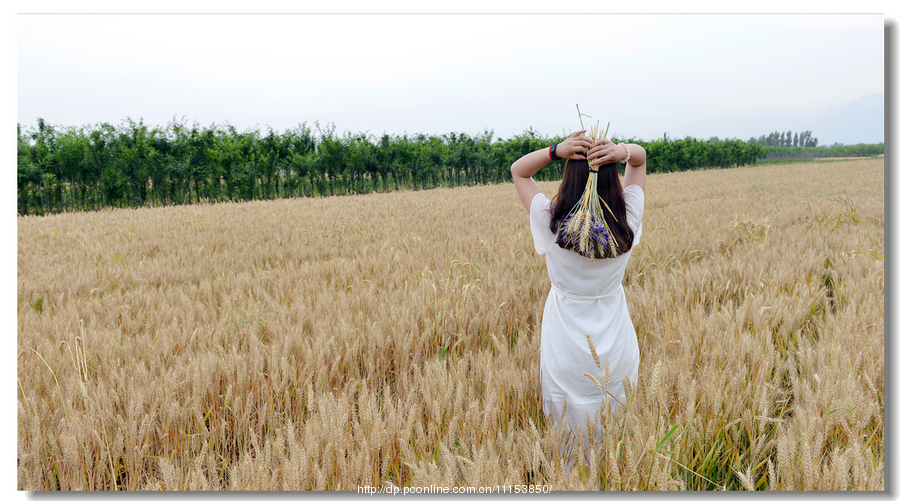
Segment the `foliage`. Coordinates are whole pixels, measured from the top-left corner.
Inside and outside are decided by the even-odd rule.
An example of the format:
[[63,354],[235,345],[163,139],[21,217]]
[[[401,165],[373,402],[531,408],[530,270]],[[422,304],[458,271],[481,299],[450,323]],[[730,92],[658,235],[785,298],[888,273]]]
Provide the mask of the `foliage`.
[[793,137],[791,131],[781,132],[775,131],[766,135],[762,135],[757,138],[751,138],[749,142],[756,142],[765,146],[774,147],[816,147],[818,144],[818,139],[813,137],[811,131],[797,132],[793,133]]
[[844,145],[837,144],[829,146],[821,146],[813,148],[793,147],[773,147],[767,148],[767,153],[765,157],[765,162],[774,162],[786,160],[793,160],[802,161],[811,159],[830,158],[867,157],[882,155],[884,154],[884,143],[868,144]]
[[[229,124],[203,127],[175,117],[163,128],[126,118],[117,126],[103,123],[82,127],[52,126],[39,117],[36,128],[18,127],[18,214],[23,215],[122,207],[155,206],[332,195],[498,183],[509,181],[509,166],[520,156],[565,138],[543,136],[531,128],[509,139],[495,138],[491,129],[474,136],[464,133],[371,136],[366,133],[336,133],[334,124],[309,126],[305,122],[279,133],[270,128],[239,131]],[[786,149],[733,139],[687,139],[646,141],[628,138],[648,150],[648,173],[751,165],[763,159],[804,158],[820,155],[869,155],[884,148],[873,146]],[[560,180],[564,163],[557,160],[534,176],[539,180]]]

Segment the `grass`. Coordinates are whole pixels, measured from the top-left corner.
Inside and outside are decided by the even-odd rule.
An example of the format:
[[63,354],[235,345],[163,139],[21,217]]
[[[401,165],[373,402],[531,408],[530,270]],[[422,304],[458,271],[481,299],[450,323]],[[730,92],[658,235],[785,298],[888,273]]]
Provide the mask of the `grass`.
[[[18,218],[18,488],[24,490],[326,490],[357,490],[357,486],[456,486],[551,485],[553,490],[884,490],[884,159],[856,160],[650,175],[640,248],[635,249],[623,284],[642,352],[639,378],[617,415],[606,417],[604,438],[576,449],[570,474],[559,445],[566,440],[541,411],[539,365],[541,311],[550,285],[543,259],[534,253],[527,218],[511,184],[330,198],[78,213]],[[542,189],[551,196],[558,183],[542,183]]]

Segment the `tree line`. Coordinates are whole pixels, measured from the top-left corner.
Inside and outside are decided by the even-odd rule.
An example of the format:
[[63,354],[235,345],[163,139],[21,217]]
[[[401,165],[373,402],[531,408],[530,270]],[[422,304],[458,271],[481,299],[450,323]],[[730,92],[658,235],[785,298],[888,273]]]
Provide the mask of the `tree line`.
[[748,142],[754,142],[764,146],[775,147],[804,147],[815,148],[818,144],[818,139],[812,136],[811,131],[798,132],[794,132],[792,137],[792,131],[789,130],[780,132],[776,131],[772,132],[767,135],[761,135],[757,138],[751,138]]
[[820,158],[859,157],[875,156],[884,154],[884,142],[876,144],[862,144],[850,145],[836,144],[829,146],[821,146],[813,148],[807,147],[768,147],[764,162],[778,162],[786,160],[796,160],[800,161],[809,159]]
[[[240,131],[228,124],[205,127],[175,118],[162,128],[127,118],[116,126],[106,123],[77,127],[54,126],[39,118],[34,128],[17,127],[18,146],[17,169],[18,214],[24,215],[123,207],[135,207],[332,195],[494,183],[509,181],[509,166],[520,156],[566,138],[544,136],[531,129],[508,139],[496,138],[490,129],[475,135],[453,132],[441,135],[414,134],[373,136],[366,133],[336,133],[334,125],[301,124],[283,131],[249,129]],[[690,138],[647,141],[632,138],[624,140],[642,145],[648,152],[648,172],[666,172],[701,168],[749,165],[766,158],[772,149],[755,142],[714,138],[704,140]],[[564,164],[557,160],[535,174],[538,180],[560,180]]]
[[762,135],[757,138],[751,138],[748,142],[762,145],[768,147],[765,161],[772,162],[787,160],[801,160],[818,158],[875,156],[884,153],[884,143],[847,145],[836,143],[830,146],[818,146],[818,138],[813,137],[811,131],[794,132],[792,137],[792,131],[781,132],[775,131],[766,135]]
[[[463,133],[371,136],[363,133],[336,134],[334,125],[313,128],[304,123],[279,133],[254,129],[240,131],[230,125],[202,127],[179,120],[170,121],[166,127],[155,127],[127,118],[117,126],[106,123],[82,127],[58,127],[38,118],[37,128],[25,129],[18,125],[18,212],[23,215],[114,207],[135,207],[328,195],[480,184],[509,180],[508,166],[522,154],[550,145],[550,140],[531,130],[510,139],[493,141],[492,130],[474,136]],[[537,179],[559,179],[562,165],[553,165],[537,174]]]

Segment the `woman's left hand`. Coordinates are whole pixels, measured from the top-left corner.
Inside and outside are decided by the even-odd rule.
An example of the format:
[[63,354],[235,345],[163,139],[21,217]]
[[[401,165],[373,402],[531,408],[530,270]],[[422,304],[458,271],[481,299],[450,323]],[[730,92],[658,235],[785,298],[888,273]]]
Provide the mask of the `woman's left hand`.
[[576,160],[585,159],[585,151],[593,145],[592,141],[587,137],[583,135],[586,130],[581,130],[574,133],[561,143],[557,143],[556,155],[560,158]]
[[591,167],[595,167],[602,164],[617,162],[626,157],[627,153],[624,146],[618,145],[607,139],[603,139],[594,143],[592,148],[588,151],[587,158]]

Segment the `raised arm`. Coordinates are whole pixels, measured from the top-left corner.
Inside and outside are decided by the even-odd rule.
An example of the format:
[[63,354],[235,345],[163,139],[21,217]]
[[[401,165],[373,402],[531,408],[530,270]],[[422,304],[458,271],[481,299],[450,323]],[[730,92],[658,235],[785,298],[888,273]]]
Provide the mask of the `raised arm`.
[[[531,177],[552,160],[549,148],[544,148],[527,154],[515,161],[510,169],[514,183],[521,201],[526,211],[530,211],[532,201],[535,196],[541,192],[537,184]],[[585,151],[592,146],[591,140],[583,135],[584,129],[573,134],[564,141],[556,146],[556,154],[557,158],[574,159],[585,159]]]
[[623,188],[633,184],[640,186],[641,190],[645,192],[646,168],[646,151],[640,145],[628,143],[622,143],[616,144],[606,139],[597,142],[589,151],[587,158],[589,159],[591,166],[603,164],[613,161],[619,162],[627,159],[623,183]]

